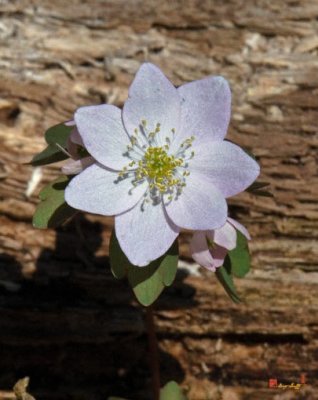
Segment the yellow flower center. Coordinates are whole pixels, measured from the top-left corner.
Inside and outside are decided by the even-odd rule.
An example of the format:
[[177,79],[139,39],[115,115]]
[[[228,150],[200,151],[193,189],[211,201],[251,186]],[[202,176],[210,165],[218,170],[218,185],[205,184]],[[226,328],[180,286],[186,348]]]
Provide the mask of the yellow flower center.
[[175,168],[180,166],[184,163],[182,158],[177,158],[172,155],[168,155],[163,147],[149,147],[142,158],[138,163],[138,167],[136,171],[136,180],[138,181],[144,178],[148,178],[150,182],[150,189],[157,188],[162,193],[164,193],[175,186],[179,186],[181,182],[180,178],[176,178],[174,175]]
[[132,176],[132,187],[129,191],[130,195],[133,189],[146,179],[149,184],[149,189],[144,195],[142,206],[151,200],[155,203],[161,200],[161,194],[168,194],[167,200],[170,201],[178,198],[186,184],[186,178],[190,175],[190,171],[188,170],[189,162],[194,156],[194,151],[189,151],[196,136],[189,137],[182,142],[174,155],[168,154],[172,140],[176,132],[173,127],[170,133],[163,139],[165,144],[160,146],[157,137],[160,131],[160,123],[157,123],[153,131],[147,130],[147,121],[141,120],[139,127],[134,130],[134,134],[130,138],[130,143],[127,147],[126,152],[122,154],[127,157],[129,161],[118,173],[118,181]]

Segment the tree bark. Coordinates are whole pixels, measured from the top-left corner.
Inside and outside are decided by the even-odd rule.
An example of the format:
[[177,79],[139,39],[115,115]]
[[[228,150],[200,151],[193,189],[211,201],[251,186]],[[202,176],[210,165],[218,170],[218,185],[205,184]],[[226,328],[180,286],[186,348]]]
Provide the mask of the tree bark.
[[[37,399],[104,399],[111,394],[139,400],[149,398],[150,373],[147,364],[147,341],[143,317],[127,285],[111,277],[107,256],[112,219],[93,216],[81,216],[57,230],[37,231],[31,223],[40,188],[60,173],[60,165],[34,170],[27,162],[44,147],[43,131],[54,124],[71,119],[79,106],[106,102],[122,106],[130,83],[141,62],[148,61],[158,64],[175,85],[210,75],[222,75],[230,82],[232,93],[232,116],[228,138],[253,151],[262,167],[261,180],[270,182],[274,198],[261,198],[245,193],[230,200],[231,215],[247,226],[253,238],[250,244],[253,267],[247,278],[236,282],[244,303],[239,305],[232,304],[212,274],[191,263],[188,245],[190,237],[185,231],[180,238],[182,259],[176,283],[164,293],[156,308],[155,316],[159,337],[162,384],[173,378],[182,384],[191,400],[220,399],[228,400],[316,398],[318,347],[317,291],[318,285],[318,229],[317,124],[318,118],[317,29],[318,7],[316,1],[197,1],[85,0],[54,1],[4,0],[0,2],[0,247],[0,388],[7,392],[20,377],[31,376],[30,393]],[[307,373],[307,384],[299,392],[268,389],[268,378],[275,378],[284,383],[297,382],[301,373]],[[10,393],[0,392],[0,399],[10,398]]]

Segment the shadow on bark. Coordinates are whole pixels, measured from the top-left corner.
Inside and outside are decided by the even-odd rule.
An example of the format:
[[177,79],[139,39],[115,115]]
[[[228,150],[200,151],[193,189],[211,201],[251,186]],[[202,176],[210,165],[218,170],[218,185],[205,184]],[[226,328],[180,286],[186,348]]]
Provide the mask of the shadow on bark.
[[[0,387],[10,389],[17,380],[25,376],[31,376],[30,392],[38,399],[104,399],[111,395],[123,396],[134,400],[150,399],[149,389],[151,376],[147,362],[147,342],[143,310],[137,303],[125,280],[118,281],[111,275],[108,257],[97,257],[96,253],[102,244],[102,224],[88,221],[83,215],[76,218],[57,230],[55,249],[43,249],[37,261],[36,270],[31,279],[25,279],[21,273],[21,266],[11,256],[1,255],[0,302],[3,311],[0,323],[0,340],[5,345],[0,347]],[[155,308],[159,309],[187,308],[195,306],[193,298],[195,291],[192,287],[183,283],[186,273],[180,269],[173,287],[167,288]],[[181,382],[185,376],[179,361],[161,349],[159,356],[162,381],[162,385],[172,379]],[[40,235],[42,231],[35,231],[34,235]]]

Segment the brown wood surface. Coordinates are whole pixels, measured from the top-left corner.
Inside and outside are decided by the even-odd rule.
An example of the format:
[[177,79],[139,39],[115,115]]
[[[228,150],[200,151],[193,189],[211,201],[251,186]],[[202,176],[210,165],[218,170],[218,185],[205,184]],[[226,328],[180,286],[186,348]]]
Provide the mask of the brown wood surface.
[[[316,0],[232,0],[228,1],[188,0],[155,1],[129,0],[0,0],[0,353],[0,399],[13,398],[9,391],[18,378],[31,376],[30,392],[38,399],[69,399],[102,400],[111,394],[124,396],[137,400],[150,399],[150,376],[146,361],[146,342],[144,318],[125,283],[114,280],[109,271],[107,256],[112,219],[84,215],[58,230],[36,231],[30,224],[40,187],[59,173],[59,165],[42,169],[39,183],[30,196],[25,193],[34,171],[26,162],[44,146],[43,131],[51,125],[71,118],[78,106],[106,102],[123,105],[129,84],[141,62],[148,60],[160,66],[176,85],[212,74],[224,75],[230,82],[233,94],[233,108],[229,138],[254,151],[262,167],[262,179],[270,182],[275,198],[262,198],[244,194],[230,200],[233,215],[247,226],[253,238],[250,246],[253,260],[253,270],[246,279],[236,282],[245,304],[232,305],[212,275],[190,264],[188,247],[189,235],[184,233],[180,239],[183,259],[177,281],[162,297],[156,308],[156,322],[159,334],[162,383],[175,378],[188,391],[190,400],[262,400],[317,399],[318,373],[318,270],[317,266],[318,206],[317,148],[318,144],[318,4]],[[301,373],[307,373],[307,384],[299,392],[267,389],[268,378],[275,378],[284,383],[297,382]]]

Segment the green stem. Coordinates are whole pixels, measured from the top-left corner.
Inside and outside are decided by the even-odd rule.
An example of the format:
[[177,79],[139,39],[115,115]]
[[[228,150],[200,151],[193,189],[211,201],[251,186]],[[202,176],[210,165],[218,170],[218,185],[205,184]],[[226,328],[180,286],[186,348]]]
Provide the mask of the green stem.
[[154,318],[153,314],[153,310],[152,306],[148,306],[150,307],[146,307],[146,326],[148,338],[149,356],[149,364],[152,376],[152,380],[153,400],[159,400],[160,392],[160,371],[159,360],[158,343],[155,330]]

